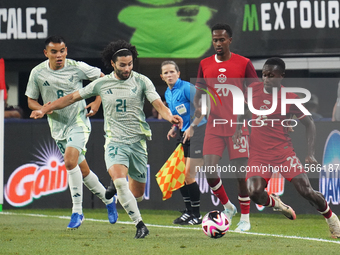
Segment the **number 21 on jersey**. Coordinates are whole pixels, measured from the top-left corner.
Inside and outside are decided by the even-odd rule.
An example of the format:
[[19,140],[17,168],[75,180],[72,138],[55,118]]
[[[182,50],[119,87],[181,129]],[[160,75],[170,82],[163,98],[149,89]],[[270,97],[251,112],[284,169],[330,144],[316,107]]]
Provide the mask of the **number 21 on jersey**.
[[116,106],[116,112],[126,112],[126,99],[122,100],[123,99],[117,99],[116,102],[117,103]]

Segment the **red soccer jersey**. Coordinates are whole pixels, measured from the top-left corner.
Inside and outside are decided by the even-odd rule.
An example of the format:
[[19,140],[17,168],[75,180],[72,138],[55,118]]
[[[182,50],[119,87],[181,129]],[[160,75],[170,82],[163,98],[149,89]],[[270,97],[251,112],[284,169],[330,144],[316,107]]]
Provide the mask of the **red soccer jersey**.
[[[281,115],[281,89],[278,92],[277,106],[276,109],[273,113],[266,116],[260,116],[253,114],[251,122],[247,122],[252,126],[250,138],[250,157],[257,155],[263,156],[267,158],[272,156],[272,160],[286,156],[286,152],[293,150],[291,140],[288,134],[288,127],[283,127],[291,125],[294,126],[294,122],[290,121],[284,121],[282,126],[282,121],[285,120],[292,119],[294,115],[299,119],[301,119],[306,116],[302,111],[293,104],[286,104],[286,115]],[[257,82],[250,85],[249,88],[252,88],[252,100],[253,105],[256,110],[267,110],[272,108],[273,94],[266,93],[264,90],[263,82]],[[299,98],[295,93],[288,92],[285,98],[290,99]],[[283,88],[282,84],[281,88]]]
[[[216,88],[216,84],[223,84],[234,85],[241,89],[244,94],[245,88],[252,82],[259,81],[255,70],[250,60],[237,54],[232,53],[231,58],[226,61],[218,61],[215,54],[202,60],[199,66],[196,86],[205,88],[208,87],[208,89],[216,101],[216,106],[212,98],[210,98],[210,103],[211,107],[207,125],[206,132],[211,132],[214,134],[221,136],[232,136],[234,133],[236,128],[236,124],[231,125],[231,122],[235,123],[237,119],[237,115],[233,115],[233,97],[231,92],[230,94],[228,89]],[[221,119],[229,121],[225,124],[219,124],[214,126],[214,120]],[[243,134],[247,134],[248,130],[243,129]],[[219,100],[220,97],[222,104],[222,106]],[[215,95],[218,94],[219,98]]]

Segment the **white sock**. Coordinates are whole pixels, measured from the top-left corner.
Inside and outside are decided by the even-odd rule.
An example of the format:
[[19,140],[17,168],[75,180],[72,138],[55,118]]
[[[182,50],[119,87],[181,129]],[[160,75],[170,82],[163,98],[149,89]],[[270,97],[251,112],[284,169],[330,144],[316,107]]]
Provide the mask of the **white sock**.
[[250,222],[249,218],[249,214],[241,214],[240,221],[243,221]]
[[140,212],[138,208],[137,202],[135,198],[129,188],[126,178],[119,178],[114,181],[114,184],[117,190],[117,196],[120,203],[123,207],[133,222],[137,225],[142,219]]
[[83,191],[82,174],[80,169],[78,165],[73,169],[67,171],[68,175],[68,182],[72,200],[73,205],[72,209],[72,213],[75,213],[82,214]]
[[96,174],[94,173],[90,170],[90,172],[83,180],[84,184],[89,190],[106,204],[106,205],[111,203],[113,202],[113,198],[112,198],[109,200],[108,201],[105,197],[105,193],[106,189],[105,188],[99,180]]
[[224,209],[234,210],[232,209],[234,208],[232,203],[231,203],[229,199],[227,203],[223,205]]

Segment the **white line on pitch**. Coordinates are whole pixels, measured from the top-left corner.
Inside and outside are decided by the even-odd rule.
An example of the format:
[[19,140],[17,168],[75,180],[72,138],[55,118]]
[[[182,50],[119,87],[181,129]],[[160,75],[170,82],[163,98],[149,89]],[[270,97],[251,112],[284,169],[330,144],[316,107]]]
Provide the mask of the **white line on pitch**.
[[[340,241],[334,241],[325,239],[315,238],[292,236],[273,234],[260,233],[250,232],[238,232],[231,230],[229,230],[229,232],[242,234],[251,235],[261,236],[276,237],[290,239],[296,239],[310,241],[316,241],[320,242],[331,243],[340,244]],[[34,217],[50,217],[64,219],[70,219],[70,217],[68,216],[55,216],[51,215],[35,214],[20,213],[6,212],[0,212],[0,214],[7,215],[31,216]],[[147,224],[145,225],[152,227],[165,228],[176,229],[197,230],[201,230],[201,228],[195,227],[170,226],[165,225]],[[101,222],[105,223],[108,221],[106,220],[102,220],[96,219],[86,218],[86,221]],[[122,224],[134,225],[134,223],[132,222],[121,221],[117,221],[117,223]]]

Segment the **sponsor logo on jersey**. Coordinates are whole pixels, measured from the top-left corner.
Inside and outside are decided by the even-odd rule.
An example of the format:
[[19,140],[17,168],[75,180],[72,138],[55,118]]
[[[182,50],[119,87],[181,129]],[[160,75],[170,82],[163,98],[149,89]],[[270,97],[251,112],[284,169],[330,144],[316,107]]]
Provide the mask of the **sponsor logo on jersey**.
[[43,86],[49,86],[51,85],[47,82],[49,81],[45,81],[43,84]]

